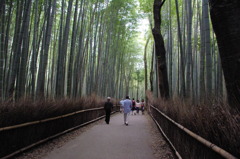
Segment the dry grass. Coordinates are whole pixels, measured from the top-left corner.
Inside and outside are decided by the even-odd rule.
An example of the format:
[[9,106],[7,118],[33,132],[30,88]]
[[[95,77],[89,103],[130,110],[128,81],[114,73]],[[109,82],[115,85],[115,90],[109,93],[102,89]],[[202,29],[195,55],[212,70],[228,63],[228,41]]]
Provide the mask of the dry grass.
[[93,95],[89,97],[83,97],[76,99],[75,100],[66,98],[64,99],[49,99],[32,101],[30,98],[21,99],[17,102],[15,103],[8,101],[2,102],[0,105],[0,127],[2,127],[19,124],[22,123],[27,122],[44,119],[61,115],[69,113],[80,110],[94,108],[103,107],[105,100],[95,95]]
[[[29,99],[21,99],[14,103],[10,101],[6,101],[1,103],[0,108],[0,127],[5,127],[27,122],[36,121],[47,118],[54,117],[67,114],[76,111],[94,108],[99,108],[103,107],[106,100],[99,97],[95,95],[91,95],[90,97],[83,97],[75,100],[71,99],[50,99],[33,101]],[[63,118],[41,123],[23,127],[14,129],[10,129],[5,131],[0,131],[0,158],[4,156],[8,155],[22,148],[62,132],[98,118],[104,116],[105,112],[102,108],[94,111],[87,111]],[[113,98],[112,101],[115,105],[116,102]],[[113,110],[117,109],[115,106]]]
[[230,152],[237,156],[240,156],[240,113],[234,113],[234,115],[230,112],[233,112],[229,106],[225,103],[218,100],[214,100],[206,102],[203,104],[198,105],[194,105],[189,101],[185,101],[185,102],[180,99],[176,98],[172,100],[165,101],[158,99],[154,99],[151,94],[148,94],[149,102],[154,105],[174,120],[192,131],[213,143]]

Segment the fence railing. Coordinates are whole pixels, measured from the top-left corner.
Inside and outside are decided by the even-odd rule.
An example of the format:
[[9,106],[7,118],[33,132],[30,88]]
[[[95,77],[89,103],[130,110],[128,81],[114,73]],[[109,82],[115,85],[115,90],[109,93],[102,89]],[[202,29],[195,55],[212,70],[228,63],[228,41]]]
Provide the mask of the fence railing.
[[[97,108],[82,110],[67,114],[42,120],[25,123],[6,127],[0,128],[0,158],[5,159],[9,158],[26,150],[32,147],[47,141],[61,135],[95,121],[99,120],[105,116],[105,112],[103,107]],[[119,106],[114,106],[113,113],[119,110]]]
[[[150,105],[150,113],[153,118],[157,124],[160,128],[164,135],[170,143],[171,147],[172,146],[176,153],[179,157],[184,156],[183,158],[189,159],[193,158],[196,159],[223,159],[221,158],[230,159],[237,159],[237,157],[233,156],[233,155],[214,144],[210,142],[198,135],[181,125],[170,118],[154,106]],[[181,156],[177,153],[180,152]]]

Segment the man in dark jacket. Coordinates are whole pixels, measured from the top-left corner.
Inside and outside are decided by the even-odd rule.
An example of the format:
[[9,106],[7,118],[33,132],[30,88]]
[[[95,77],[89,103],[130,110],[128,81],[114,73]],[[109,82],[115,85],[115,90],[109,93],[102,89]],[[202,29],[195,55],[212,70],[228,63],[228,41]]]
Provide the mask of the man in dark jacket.
[[111,101],[110,103],[110,99],[112,98],[108,97],[107,99],[107,103],[106,101],[104,107],[106,113],[105,120],[107,124],[109,124],[111,111],[112,111],[113,105]]

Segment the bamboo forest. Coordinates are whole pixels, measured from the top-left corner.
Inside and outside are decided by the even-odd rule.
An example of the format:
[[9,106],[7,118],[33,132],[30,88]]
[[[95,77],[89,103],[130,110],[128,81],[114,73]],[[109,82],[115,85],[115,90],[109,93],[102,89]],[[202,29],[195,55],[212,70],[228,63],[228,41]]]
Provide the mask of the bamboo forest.
[[[5,127],[31,122],[45,120],[54,117],[61,116],[83,110],[93,109],[97,112],[78,116],[80,123],[63,128],[60,124],[54,124],[61,132],[104,115],[103,106],[107,99],[113,103],[115,111],[119,113],[125,104],[120,105],[122,100],[126,98],[145,101],[144,106],[146,113],[157,121],[174,146],[184,158],[192,158],[197,159],[199,154],[209,154],[198,158],[240,158],[240,26],[240,0],[96,0],[0,0],[0,146],[0,158],[16,152],[20,149],[46,138],[27,139],[25,145],[18,142],[14,148],[14,144],[7,141],[9,131],[18,129]],[[210,152],[209,148],[201,148],[191,139],[187,138],[161,116],[160,110],[173,120],[221,148],[221,157],[214,156],[216,152]],[[27,133],[20,129],[14,136],[14,140],[21,142],[22,135]],[[59,133],[58,131],[52,133],[44,131],[43,136],[47,137]],[[31,132],[37,132],[36,128],[31,128]],[[69,122],[71,119],[63,119]]]

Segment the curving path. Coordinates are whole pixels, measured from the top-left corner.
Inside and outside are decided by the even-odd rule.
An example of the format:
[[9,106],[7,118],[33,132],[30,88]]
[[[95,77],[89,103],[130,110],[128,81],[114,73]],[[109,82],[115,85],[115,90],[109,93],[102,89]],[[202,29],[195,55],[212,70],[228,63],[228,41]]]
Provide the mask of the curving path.
[[149,122],[153,122],[148,119],[147,115],[140,115],[129,116],[129,125],[125,126],[123,123],[123,114],[119,113],[111,116],[110,124],[108,125],[103,121],[99,124],[94,126],[87,131],[76,137],[75,139],[71,140],[61,147],[60,148],[56,148],[50,153],[43,157],[43,159],[155,159],[154,151],[152,145],[154,140],[151,134],[151,130]]

